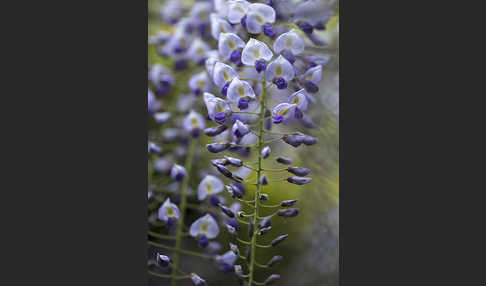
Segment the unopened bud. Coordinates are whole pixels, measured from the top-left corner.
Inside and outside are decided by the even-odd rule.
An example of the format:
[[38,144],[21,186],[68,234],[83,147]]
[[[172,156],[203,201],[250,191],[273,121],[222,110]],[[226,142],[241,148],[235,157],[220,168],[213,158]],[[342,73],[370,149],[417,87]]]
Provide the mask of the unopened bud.
[[271,152],[271,150],[269,146],[267,146],[263,148],[261,152],[261,155],[263,159],[264,159],[268,158]]
[[230,170],[229,172],[229,169],[222,165],[216,165],[217,170],[222,174],[227,177],[230,178],[232,178],[232,174]]
[[272,227],[270,226],[268,227],[267,227],[260,229],[259,233],[257,234],[262,235],[263,235],[267,233],[271,230]]
[[263,201],[265,201],[269,200],[269,198],[268,194],[260,194],[259,199]]
[[273,240],[271,243],[272,246],[275,246],[285,240],[288,236],[288,234],[283,234],[285,235],[282,235]]
[[271,216],[268,216],[264,218],[260,221],[258,228],[265,228],[270,226],[271,224]]
[[238,246],[232,243],[229,243],[231,251],[236,255],[239,255],[239,250]]
[[268,185],[268,180],[265,174],[262,174],[259,180],[259,183],[262,185]]
[[282,201],[280,205],[283,207],[289,207],[294,205],[297,201],[298,200],[284,200],[286,201]]
[[209,152],[214,153],[218,153],[223,151],[227,149],[230,145],[229,143],[213,143],[209,144],[206,144],[206,147]]
[[293,160],[292,159],[287,157],[282,157],[280,156],[276,158],[276,160],[278,163],[288,165],[293,163]]
[[264,282],[264,285],[267,286],[265,285],[270,285],[279,280],[280,280],[280,275],[276,274],[274,274],[270,275]]
[[278,256],[274,256],[267,264],[268,267],[271,267],[281,261],[283,258],[282,256],[276,255]]
[[301,177],[305,176],[310,173],[311,170],[309,168],[293,167],[289,167],[288,166],[287,171]]
[[162,255],[158,253],[157,252],[156,258],[156,262],[158,266],[162,267],[166,267],[168,266],[170,262],[170,258],[168,256]]
[[284,217],[293,217],[297,216],[299,212],[299,208],[292,208],[290,209],[281,209],[277,211],[277,215]]
[[225,213],[228,217],[233,218],[234,218],[235,215],[233,211],[229,208],[221,204],[219,206],[223,213]]
[[230,164],[237,167],[241,167],[243,164],[241,160],[240,159],[227,156],[225,156],[225,158],[229,164]]
[[207,286],[207,284],[205,280],[201,278],[195,273],[190,273],[189,275],[192,281],[195,286]]
[[308,178],[292,176],[293,177],[288,177],[287,180],[290,184],[291,183],[298,185],[302,185],[306,184],[310,182],[312,178]]
[[204,129],[204,133],[208,136],[212,137],[220,134],[225,131],[228,127],[224,125],[217,125],[219,126]]

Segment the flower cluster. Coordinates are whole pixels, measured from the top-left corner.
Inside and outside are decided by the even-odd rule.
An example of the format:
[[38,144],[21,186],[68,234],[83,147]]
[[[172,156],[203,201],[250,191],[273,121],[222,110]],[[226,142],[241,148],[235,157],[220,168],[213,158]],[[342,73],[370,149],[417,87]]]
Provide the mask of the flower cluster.
[[[293,5],[295,13],[289,15],[282,5],[291,5],[285,1],[269,1],[265,3],[253,3],[243,0],[214,0],[214,12],[210,14],[211,36],[218,41],[218,50],[209,52],[205,64],[207,75],[215,86],[212,92],[210,86],[205,90],[201,89],[208,117],[214,124],[203,131],[206,135],[214,138],[214,142],[206,145],[208,151],[216,154],[227,151],[237,154],[210,161],[217,171],[231,182],[225,186],[222,181],[212,176],[206,180],[205,185],[197,191],[201,199],[225,189],[235,200],[248,206],[252,212],[236,211],[218,201],[221,212],[228,217],[226,228],[229,233],[238,236],[237,241],[246,247],[247,274],[241,265],[234,265],[240,253],[237,244],[230,244],[230,250],[219,258],[223,272],[234,272],[239,279],[248,281],[248,285],[268,285],[280,279],[279,274],[272,274],[263,282],[254,281],[255,267],[263,265],[256,262],[257,248],[268,248],[275,247],[286,239],[288,235],[279,235],[267,245],[257,243],[258,237],[271,233],[271,220],[277,216],[289,218],[299,215],[299,209],[293,207],[298,200],[287,200],[273,206],[263,203],[270,199],[270,195],[262,192],[272,181],[266,174],[273,171],[290,173],[285,182],[303,186],[311,181],[309,168],[290,166],[280,169],[265,169],[262,162],[272,156],[271,143],[283,142],[295,148],[317,144],[317,139],[298,131],[273,132],[274,125],[292,127],[294,122],[302,122],[304,127],[313,127],[313,122],[305,113],[315,101],[313,95],[319,92],[319,83],[322,77],[322,69],[327,61],[325,56],[306,52],[306,46],[325,45],[325,41],[313,31],[325,29],[327,15],[315,16],[316,12],[308,13],[310,0]],[[256,186],[253,198],[246,201],[244,187],[246,183]],[[276,156],[275,161],[280,164],[291,165],[294,161],[289,157]],[[248,242],[241,238],[241,223],[247,226]],[[282,256],[276,255],[265,266],[271,267],[281,260]],[[280,208],[271,215],[263,215],[263,209]],[[251,163],[246,160],[254,151],[258,162]],[[256,183],[249,179],[250,174],[256,174]]]

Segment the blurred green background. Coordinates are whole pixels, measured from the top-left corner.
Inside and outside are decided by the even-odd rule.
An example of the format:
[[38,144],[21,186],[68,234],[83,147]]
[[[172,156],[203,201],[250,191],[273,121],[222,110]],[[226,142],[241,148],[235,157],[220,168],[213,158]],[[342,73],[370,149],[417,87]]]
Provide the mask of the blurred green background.
[[[274,268],[257,271],[256,280],[263,281],[269,274],[278,273],[283,277],[277,284],[284,286],[337,286],[339,282],[339,244],[339,129],[339,110],[338,39],[338,16],[336,15],[329,22],[325,31],[321,33],[328,42],[328,46],[316,51],[331,56],[330,61],[323,69],[323,78],[320,84],[316,103],[311,106],[307,112],[318,126],[313,129],[307,129],[297,124],[282,130],[297,130],[316,137],[320,140],[317,145],[294,148],[286,144],[272,145],[272,153],[277,153],[293,158],[296,166],[308,167],[312,169],[310,175],[314,180],[305,186],[297,186],[284,182],[272,183],[264,188],[264,193],[271,195],[268,204],[276,204],[285,199],[299,199],[300,216],[285,220],[279,217],[272,220],[272,231],[270,235],[263,236],[262,245],[280,234],[289,233],[289,238],[277,248],[265,249],[258,249],[257,261],[264,264],[274,255],[282,255],[285,259]],[[207,281],[209,285],[238,285],[234,276],[222,274],[216,267],[201,259],[182,255],[180,268],[196,272]],[[149,14],[148,36],[152,36],[161,30],[171,31],[172,27],[165,25],[160,18],[160,9],[163,5],[164,0],[148,0]],[[187,80],[196,70],[175,73],[175,86],[168,98],[163,100],[163,105],[170,105],[171,101],[177,100],[177,96],[187,91]],[[204,144],[212,140],[206,136],[202,136],[197,153],[197,168],[204,169],[210,166],[209,160],[220,157],[205,151]],[[148,45],[148,60],[149,66],[157,62],[169,67],[173,64],[169,59],[161,57],[156,53],[156,47]],[[170,280],[149,276],[149,285],[170,285]],[[225,252],[228,248],[229,238],[226,231],[222,230],[219,240]],[[272,161],[265,160],[265,168],[282,168]],[[192,220],[200,216],[200,212],[189,210],[188,219]],[[191,188],[196,189],[200,179],[195,176],[191,181]],[[194,249],[194,243],[185,241],[183,245],[188,249]],[[180,280],[177,285],[192,285],[189,280]],[[283,178],[284,175],[270,174],[270,178]],[[250,198],[253,189],[249,186],[246,198]],[[201,96],[198,104],[203,108]],[[266,210],[264,214],[270,214],[271,210]]]

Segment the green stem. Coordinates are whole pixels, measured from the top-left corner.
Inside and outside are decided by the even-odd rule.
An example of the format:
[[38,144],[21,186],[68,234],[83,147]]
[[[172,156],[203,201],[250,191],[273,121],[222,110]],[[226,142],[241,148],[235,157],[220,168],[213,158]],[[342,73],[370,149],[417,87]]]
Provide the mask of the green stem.
[[[263,146],[263,132],[264,128],[265,108],[265,102],[266,88],[264,87],[262,91],[262,95],[260,103],[260,110],[259,123],[257,152],[258,156],[258,161],[257,178],[260,178],[262,170],[262,158],[261,153]],[[254,272],[256,252],[257,238],[257,234],[253,233],[251,241],[251,250],[249,272],[249,281],[247,284],[251,286],[254,281]],[[254,223],[257,224],[256,217],[258,217],[259,205],[259,197],[262,186],[257,179],[257,189],[255,193],[254,199],[255,219]],[[266,77],[264,73],[263,79],[263,83],[267,82],[266,81]]]
[[[177,221],[177,227],[176,238],[175,251],[173,259],[175,267],[178,268],[179,258],[179,253],[181,248],[182,236],[184,221],[184,217],[186,208],[187,194],[187,190],[192,166],[192,162],[194,155],[196,140],[191,137],[184,167],[186,171],[186,175],[183,181],[181,192],[180,217]],[[175,272],[172,272],[171,286],[176,286],[177,281],[176,279]]]

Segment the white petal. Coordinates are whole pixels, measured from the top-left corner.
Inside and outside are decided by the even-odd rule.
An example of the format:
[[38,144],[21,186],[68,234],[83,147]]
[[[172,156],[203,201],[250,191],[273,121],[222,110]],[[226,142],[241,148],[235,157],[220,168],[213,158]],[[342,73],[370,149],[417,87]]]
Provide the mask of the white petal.
[[284,57],[280,55],[277,59],[271,62],[268,66],[266,70],[266,79],[267,81],[271,81],[275,78],[283,77],[286,81],[291,81],[294,77],[294,70],[292,65]]
[[304,111],[307,109],[308,103],[307,97],[307,93],[304,88],[292,94],[289,98],[289,103],[294,104],[296,104],[298,108],[302,111]]
[[306,71],[302,78],[303,81],[310,81],[317,85],[321,81],[322,77],[322,66],[320,65],[313,67]]
[[263,19],[259,14],[250,12],[247,14],[246,23],[247,29],[249,33],[254,34],[260,34],[263,30],[263,26],[265,23],[260,21],[263,21]]
[[218,43],[218,47],[219,53],[223,58],[228,59],[229,59],[232,52],[237,49],[244,48],[245,46],[245,42],[239,37],[236,34],[232,33],[220,33]]
[[206,233],[206,237],[209,239],[216,238],[219,233],[219,229],[218,225],[216,221],[211,215],[207,214],[205,217],[207,222],[208,222],[208,228]]
[[230,207],[231,210],[235,213],[236,213],[240,210],[241,206],[242,205],[238,202],[234,202]]
[[238,75],[237,73],[232,67],[221,62],[219,62],[215,64],[213,72],[213,80],[216,85],[221,88],[225,83],[234,79]]
[[237,255],[232,251],[228,251],[222,255],[217,257],[217,261],[221,263],[225,263],[231,265],[233,265],[237,259]]
[[191,110],[189,114],[185,117],[183,124],[184,125],[184,129],[189,132],[195,128],[204,129],[205,127],[205,121],[203,117],[198,113],[197,113],[192,110]]
[[247,97],[254,98],[255,94],[251,86],[248,82],[240,80],[239,80],[236,76],[231,83],[228,88],[227,94],[227,98],[231,101],[236,103],[240,100],[239,99],[243,97]]
[[213,13],[212,13],[210,17],[211,21],[211,34],[214,39],[218,40],[220,32],[221,33],[230,33],[234,32],[233,28],[231,26],[226,20],[220,18],[217,14]]
[[290,51],[295,55],[297,55],[304,51],[304,43],[301,37],[296,33],[294,29],[293,29],[288,32],[284,33],[278,37],[274,43],[274,47],[273,48],[275,52],[276,53],[280,53],[284,50],[288,50]]
[[259,3],[254,3],[249,5],[249,9],[251,12],[255,12],[259,14],[263,19],[265,23],[274,23],[276,18],[276,13],[274,9],[270,6],[265,4]]
[[211,175],[207,175],[200,183],[198,187],[198,198],[199,200],[203,200],[209,195],[215,194],[220,192],[223,191],[224,185],[220,179],[216,177]]
[[246,45],[242,52],[242,63],[246,65],[253,66],[255,65],[255,61],[258,60],[263,59],[267,61],[271,60],[273,54],[271,50],[264,43],[253,38],[251,38]]
[[295,107],[298,105],[286,103],[281,103],[275,107],[272,112],[272,115],[279,115],[283,116],[283,123],[285,123],[289,121],[292,117],[294,113]]
[[248,7],[250,4],[248,1],[238,0],[234,1],[230,1],[230,3],[228,9],[228,21],[233,24],[238,24],[246,13],[247,13],[248,9]]

